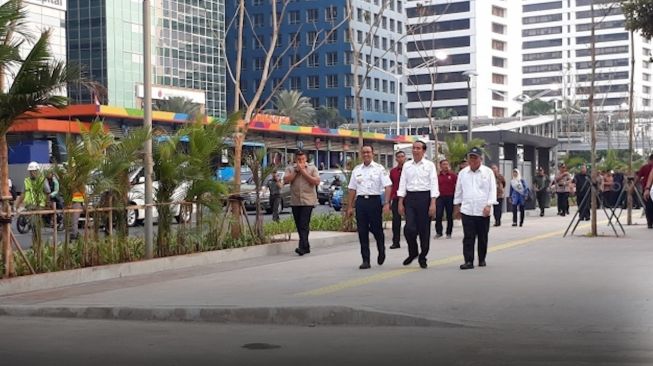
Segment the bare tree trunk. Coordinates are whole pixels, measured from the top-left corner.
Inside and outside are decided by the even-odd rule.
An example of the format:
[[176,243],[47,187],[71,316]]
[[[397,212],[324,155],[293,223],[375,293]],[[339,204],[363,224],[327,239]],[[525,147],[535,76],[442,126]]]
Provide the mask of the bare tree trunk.
[[634,148],[633,144],[634,126],[634,92],[635,82],[634,78],[635,72],[635,45],[634,41],[635,35],[634,31],[630,31],[631,45],[630,44],[631,51],[631,57],[629,101],[629,153],[628,170],[627,187],[628,185],[627,194],[627,225],[632,225],[633,193],[634,186],[633,167],[633,160]]
[[239,0],[238,23],[238,38],[236,47],[237,49],[237,55],[234,85],[234,107],[233,111],[236,112],[240,109],[240,95],[241,93],[240,80],[242,69],[242,55],[243,35],[245,12],[245,0]]
[[[591,64],[590,91],[589,89],[588,103],[589,109],[588,116],[591,133],[591,151],[592,183],[596,183],[598,174],[596,164],[596,130],[594,114],[594,104],[596,64],[596,55],[595,34],[596,28],[594,16],[594,4],[592,1],[591,6],[591,31],[590,42]],[[596,190],[591,190],[591,236],[598,236],[597,223],[597,203]]]
[[2,199],[2,213],[4,217],[2,219],[2,251],[4,271],[3,276],[6,278],[10,276],[14,273],[13,255],[11,245],[11,210],[8,198],[10,195],[8,181],[9,177],[8,166],[8,150],[6,134],[2,134],[0,137],[0,183]]

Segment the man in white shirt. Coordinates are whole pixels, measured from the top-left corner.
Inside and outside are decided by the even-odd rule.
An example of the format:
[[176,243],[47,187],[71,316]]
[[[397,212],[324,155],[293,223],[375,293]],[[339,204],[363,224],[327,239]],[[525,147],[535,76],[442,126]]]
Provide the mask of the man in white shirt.
[[[399,212],[406,217],[404,232],[407,241],[409,256],[402,264],[408,265],[419,256],[419,263],[421,268],[427,268],[427,256],[430,246],[430,223],[436,212],[436,198],[440,196],[436,168],[434,163],[424,158],[427,146],[423,141],[415,141],[412,147],[413,160],[406,162],[403,167],[397,194],[399,198]],[[421,252],[418,253],[417,240],[419,235]]]
[[467,160],[470,165],[459,172],[455,191],[454,202],[455,218],[461,219],[464,233],[463,244],[463,251],[465,263],[460,266],[460,270],[473,269],[475,241],[478,237],[478,254],[480,267],[486,266],[485,257],[486,259],[491,210],[497,201],[496,180],[493,171],[482,164],[483,154],[479,148],[475,147],[469,151]]
[[[348,207],[347,214],[351,215],[355,205],[356,210],[356,219],[358,235],[361,248],[362,262],[359,269],[370,269],[369,232],[373,234],[377,243],[378,255],[377,261],[378,265],[382,265],[386,259],[384,236],[382,225],[382,211],[389,212],[391,207],[389,202],[391,191],[392,183],[386,170],[383,166],[373,161],[374,151],[372,145],[363,145],[361,152],[363,162],[353,169],[348,187]],[[381,202],[381,194],[384,194],[385,202]]]

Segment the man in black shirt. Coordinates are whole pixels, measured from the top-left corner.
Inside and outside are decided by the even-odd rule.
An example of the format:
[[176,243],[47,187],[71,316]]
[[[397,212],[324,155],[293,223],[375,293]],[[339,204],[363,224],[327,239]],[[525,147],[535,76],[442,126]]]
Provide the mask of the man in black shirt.
[[579,219],[581,220],[590,221],[590,213],[591,195],[589,194],[590,188],[590,178],[587,173],[587,167],[584,165],[582,165],[579,173],[575,174],[572,182],[575,184],[576,190],[576,198],[578,205],[579,215]]

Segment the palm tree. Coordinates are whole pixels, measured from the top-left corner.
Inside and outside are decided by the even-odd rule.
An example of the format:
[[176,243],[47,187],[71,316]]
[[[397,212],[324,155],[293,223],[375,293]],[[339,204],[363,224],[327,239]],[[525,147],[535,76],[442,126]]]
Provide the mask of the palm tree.
[[[24,42],[29,40],[27,34],[22,29],[25,19],[25,13],[22,0],[10,0],[0,6],[0,176],[1,192],[3,197],[9,196],[8,177],[8,150],[6,134],[18,116],[42,106],[64,107],[68,101],[66,97],[52,94],[62,90],[69,82],[80,81],[80,69],[66,67],[63,61],[54,60],[48,48],[51,32],[48,30],[43,32],[25,57],[20,57],[19,48]],[[4,275],[8,276],[12,273],[13,269],[10,241],[10,221],[4,220],[2,226],[4,271]],[[3,211],[5,216],[9,211],[9,201],[3,201]],[[6,78],[10,73],[15,77],[10,85],[6,85]]]
[[163,100],[156,100],[153,104],[153,109],[159,111],[164,111],[178,113],[182,113],[188,115],[188,120],[193,121],[200,115],[201,111],[200,105],[192,101],[191,99],[183,97],[170,97]]
[[487,156],[487,152],[484,150],[485,142],[483,139],[473,139],[469,142],[466,142],[460,134],[456,134],[453,138],[446,139],[446,144],[447,148],[446,155],[452,166],[454,167],[461,163],[465,159],[468,152],[472,147],[479,147]]
[[335,108],[330,107],[320,106],[315,112],[315,122],[318,126],[326,128],[337,128],[342,124],[346,123],[346,119],[340,115],[339,110]]
[[315,112],[314,108],[312,106],[308,97],[304,97],[299,91],[289,91],[285,90],[278,93],[274,98],[274,102],[275,108],[273,112],[290,118],[291,123],[298,125],[312,125]]

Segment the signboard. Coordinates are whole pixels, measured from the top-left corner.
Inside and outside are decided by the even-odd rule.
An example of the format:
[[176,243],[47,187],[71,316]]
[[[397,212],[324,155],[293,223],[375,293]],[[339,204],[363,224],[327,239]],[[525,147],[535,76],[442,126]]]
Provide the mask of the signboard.
[[[189,99],[193,102],[198,104],[205,105],[206,100],[204,92],[190,89],[173,88],[169,87],[159,86],[152,86],[152,100],[163,100],[167,99],[171,97],[183,97]],[[139,99],[144,97],[144,88],[142,84],[138,84],[136,87],[136,95]]]
[[63,11],[66,11],[66,0],[25,0],[25,3],[42,6],[52,8]]

